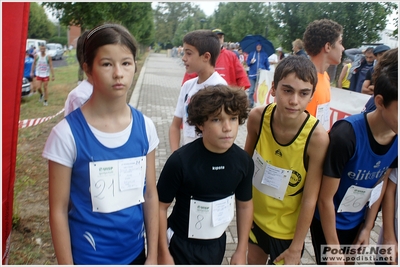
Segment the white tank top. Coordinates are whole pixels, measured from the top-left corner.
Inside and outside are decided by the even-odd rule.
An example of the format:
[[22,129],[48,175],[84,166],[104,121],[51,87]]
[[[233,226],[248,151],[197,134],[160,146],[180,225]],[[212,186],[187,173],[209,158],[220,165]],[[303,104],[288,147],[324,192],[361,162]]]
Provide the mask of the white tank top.
[[43,58],[40,53],[37,53],[38,57],[36,62],[36,66],[35,71],[36,69],[35,75],[38,77],[49,77],[50,73],[50,68],[46,54]]

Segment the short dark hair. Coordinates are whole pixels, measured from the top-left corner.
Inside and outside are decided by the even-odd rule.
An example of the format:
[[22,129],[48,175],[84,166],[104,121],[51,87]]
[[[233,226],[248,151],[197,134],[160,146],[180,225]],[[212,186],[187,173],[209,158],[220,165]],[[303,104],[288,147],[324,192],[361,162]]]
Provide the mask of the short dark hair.
[[83,69],[84,57],[84,43],[89,32],[90,32],[89,30],[85,30],[78,39],[77,41],[76,54],[77,59],[79,63],[81,69]]
[[187,44],[195,47],[198,51],[200,56],[208,52],[211,54],[210,64],[215,67],[216,61],[220,53],[221,45],[217,34],[209,30],[196,30],[186,34],[183,39],[183,42]]
[[89,71],[91,71],[94,59],[97,53],[98,48],[106,45],[113,44],[119,44],[125,46],[132,52],[134,60],[136,59],[137,44],[135,39],[127,29],[123,26],[119,24],[106,23],[96,27],[90,31],[85,39],[84,46],[84,62],[88,65]]
[[295,55],[291,55],[286,57],[281,61],[278,64],[275,70],[274,75],[274,87],[277,88],[279,81],[280,81],[291,73],[295,73],[296,77],[303,81],[308,82],[312,84],[312,94],[314,93],[318,79],[317,71],[315,66],[310,59],[304,57],[300,57]]
[[239,119],[239,125],[244,124],[248,116],[248,105],[249,105],[247,96],[244,90],[237,88],[232,88],[226,85],[218,84],[219,85],[208,86],[198,91],[197,93],[193,95],[188,106],[188,118],[187,120],[188,124],[194,126],[197,133],[203,132],[197,127],[203,125],[209,118],[211,116],[220,114],[223,108],[226,113],[230,115],[238,115]]
[[326,19],[322,19],[320,20],[316,20],[310,23],[307,27],[303,35],[303,40],[305,49],[307,53],[311,56],[315,56],[319,54],[321,50],[325,45],[326,43],[330,43],[334,48],[335,43],[343,32],[343,27],[335,21]]
[[374,97],[378,95],[382,95],[383,99],[383,104],[386,108],[393,101],[398,101],[398,48],[394,48],[389,50],[385,52],[380,60],[375,67],[373,76],[373,80],[375,80],[374,89]]

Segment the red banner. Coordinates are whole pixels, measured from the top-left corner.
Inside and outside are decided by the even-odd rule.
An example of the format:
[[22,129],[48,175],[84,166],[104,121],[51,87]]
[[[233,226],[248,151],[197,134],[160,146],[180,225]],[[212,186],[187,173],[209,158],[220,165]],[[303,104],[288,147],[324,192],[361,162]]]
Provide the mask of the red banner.
[[16,158],[18,135],[18,126],[20,111],[21,91],[28,26],[30,3],[16,2],[3,2],[2,5],[2,171],[2,248],[2,264],[8,264],[9,251],[10,247],[10,238],[12,226],[13,202]]

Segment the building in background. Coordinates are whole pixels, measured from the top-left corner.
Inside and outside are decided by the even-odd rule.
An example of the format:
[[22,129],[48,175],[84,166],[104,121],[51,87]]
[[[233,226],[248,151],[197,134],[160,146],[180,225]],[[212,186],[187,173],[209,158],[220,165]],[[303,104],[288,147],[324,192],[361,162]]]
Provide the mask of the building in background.
[[380,39],[378,42],[389,46],[390,48],[394,48],[398,47],[398,39],[392,36],[393,32],[393,30],[391,29],[386,29],[379,33],[380,37]]
[[68,46],[72,45],[74,49],[75,48],[76,50],[77,40],[81,34],[81,27],[79,26],[68,26],[68,32],[67,30],[68,40]]

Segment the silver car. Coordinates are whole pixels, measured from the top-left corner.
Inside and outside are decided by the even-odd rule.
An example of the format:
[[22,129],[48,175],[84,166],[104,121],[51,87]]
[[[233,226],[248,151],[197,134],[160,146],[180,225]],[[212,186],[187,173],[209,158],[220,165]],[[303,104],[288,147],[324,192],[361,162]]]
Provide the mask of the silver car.
[[31,90],[30,83],[25,77],[23,77],[22,82],[22,95],[21,95],[22,97],[27,96],[29,95]]
[[59,60],[61,60],[64,53],[64,50],[61,44],[55,43],[49,43],[47,44],[46,45],[47,49],[46,53],[51,56],[53,60],[61,59]]

